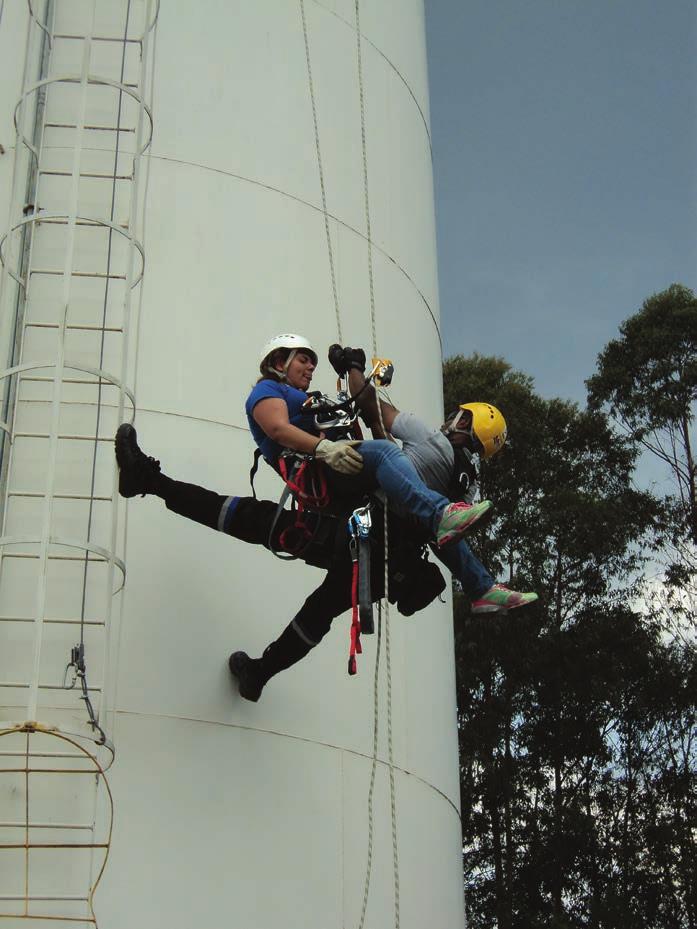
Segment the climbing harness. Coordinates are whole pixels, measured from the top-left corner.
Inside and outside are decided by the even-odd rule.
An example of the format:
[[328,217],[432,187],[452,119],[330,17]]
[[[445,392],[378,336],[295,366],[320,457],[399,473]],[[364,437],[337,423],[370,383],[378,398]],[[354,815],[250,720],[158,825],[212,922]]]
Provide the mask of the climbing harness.
[[329,495],[323,467],[312,456],[283,452],[278,461],[279,470],[288,490],[294,495],[299,510],[310,508],[323,509],[329,502]]
[[464,448],[453,447],[454,457],[448,493],[449,500],[462,500],[466,502],[472,502],[478,484],[480,470],[479,455]]
[[[329,503],[329,495],[323,467],[310,456],[285,451],[278,459],[278,469],[286,485],[281,495],[269,533],[267,545],[274,555],[283,560],[293,560],[299,558],[313,542],[320,527],[322,518],[322,511]],[[281,550],[277,549],[273,543],[277,525],[290,496],[295,517],[294,524],[283,530],[278,539]],[[258,465],[258,456],[254,464]]]

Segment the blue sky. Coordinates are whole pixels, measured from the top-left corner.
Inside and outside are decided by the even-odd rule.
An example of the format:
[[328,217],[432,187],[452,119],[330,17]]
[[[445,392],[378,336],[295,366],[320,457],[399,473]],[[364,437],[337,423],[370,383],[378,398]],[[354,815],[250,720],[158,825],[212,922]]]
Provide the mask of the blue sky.
[[593,373],[597,354],[646,297],[678,281],[697,290],[697,4],[691,0],[426,0],[426,11],[444,355],[478,352],[501,355],[534,378],[542,395],[585,400],[584,379]]

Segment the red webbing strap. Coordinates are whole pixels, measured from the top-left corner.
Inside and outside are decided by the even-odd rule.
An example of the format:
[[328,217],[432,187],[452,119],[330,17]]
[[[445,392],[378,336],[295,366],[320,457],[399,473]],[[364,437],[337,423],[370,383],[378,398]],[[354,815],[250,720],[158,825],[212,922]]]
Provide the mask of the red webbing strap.
[[356,654],[362,654],[362,648],[360,640],[360,636],[361,628],[359,616],[358,593],[358,587],[359,569],[357,557],[353,560],[352,575],[352,623],[350,629],[350,645],[348,665],[348,674],[353,675],[357,674]]
[[[278,469],[286,485],[286,494],[290,491],[293,495],[296,504],[294,524],[283,531],[279,536],[279,542],[282,549],[294,557],[299,557],[313,538],[317,527],[310,529],[305,521],[305,508],[321,509],[329,504],[330,500],[326,479],[322,464],[310,459],[304,459],[299,464],[295,458],[289,474],[288,457],[282,455],[278,460]],[[321,518],[315,513],[316,519]]]
[[[308,464],[316,464],[308,459],[303,460],[299,467],[289,476],[285,457],[280,457],[278,461],[279,470],[283,479],[289,488],[296,496],[299,509],[309,506],[319,508],[325,507],[329,502],[329,497],[326,478],[320,462],[315,467],[308,469]],[[308,482],[307,470],[312,471]]]

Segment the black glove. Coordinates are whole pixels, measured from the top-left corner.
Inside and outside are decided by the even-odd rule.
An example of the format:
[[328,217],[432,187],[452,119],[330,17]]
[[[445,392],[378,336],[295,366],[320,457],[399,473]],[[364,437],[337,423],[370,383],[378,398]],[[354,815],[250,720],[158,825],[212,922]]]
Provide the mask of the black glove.
[[328,360],[331,365],[339,377],[345,376],[348,370],[348,366],[345,357],[343,348],[338,344],[333,344],[329,347],[328,354]]
[[349,363],[349,369],[354,369],[364,373],[366,368],[366,356],[364,350],[360,348],[354,349],[345,346],[344,351],[345,355]]
[[341,377],[345,376],[349,370],[354,369],[364,373],[366,365],[366,359],[365,352],[361,349],[354,349],[349,346],[343,347],[337,344],[333,344],[328,351],[328,359],[337,374]]

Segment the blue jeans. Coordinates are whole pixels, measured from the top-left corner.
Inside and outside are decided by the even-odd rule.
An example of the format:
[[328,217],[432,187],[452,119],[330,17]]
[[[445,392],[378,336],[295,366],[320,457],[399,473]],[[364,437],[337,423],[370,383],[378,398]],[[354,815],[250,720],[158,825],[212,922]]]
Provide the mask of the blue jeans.
[[327,476],[332,486],[345,492],[360,490],[372,491],[378,486],[384,491],[389,501],[396,504],[420,520],[435,535],[445,506],[450,502],[447,498],[429,489],[421,479],[413,464],[394,443],[386,440],[366,440],[357,448],[363,459],[363,470],[356,477],[340,475],[327,469]]
[[496,583],[463,540],[455,544],[439,548],[435,546],[431,547],[434,554],[450,571],[453,576],[460,582],[465,593],[472,599],[478,599]]

